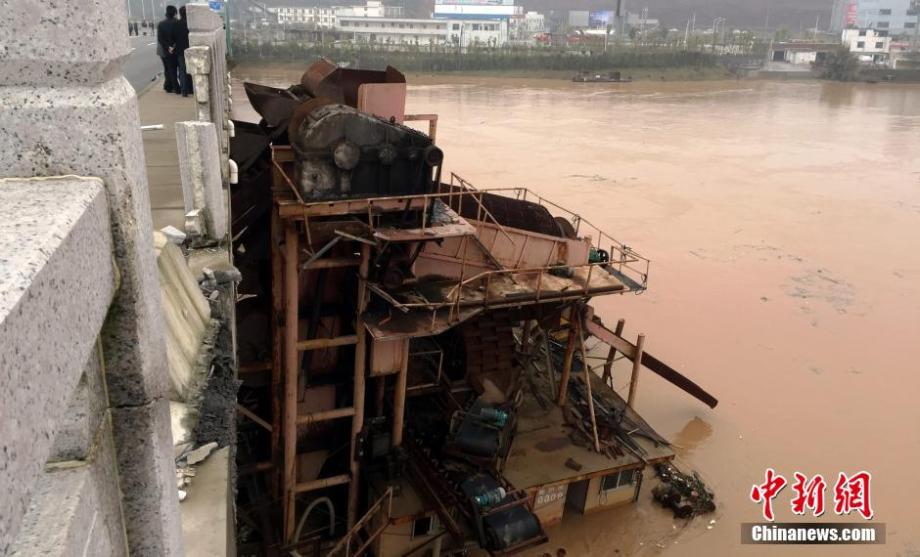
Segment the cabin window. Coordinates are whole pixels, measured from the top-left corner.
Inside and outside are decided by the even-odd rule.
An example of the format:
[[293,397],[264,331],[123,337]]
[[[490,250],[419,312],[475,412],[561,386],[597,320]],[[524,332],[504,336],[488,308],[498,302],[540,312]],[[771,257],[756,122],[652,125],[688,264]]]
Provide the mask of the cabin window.
[[857,42],[857,47],[858,49],[862,49],[866,47],[865,46],[866,43],[862,41],[858,41],[860,42]]
[[433,533],[435,525],[434,520],[432,516],[425,516],[417,519],[413,522],[411,536],[412,539],[419,537],[427,536]]
[[635,470],[627,470],[605,476],[602,478],[601,487],[601,491],[608,491],[624,487],[633,485],[635,481]]
[[876,42],[875,47],[877,49],[883,49],[884,47],[884,43],[882,42]]

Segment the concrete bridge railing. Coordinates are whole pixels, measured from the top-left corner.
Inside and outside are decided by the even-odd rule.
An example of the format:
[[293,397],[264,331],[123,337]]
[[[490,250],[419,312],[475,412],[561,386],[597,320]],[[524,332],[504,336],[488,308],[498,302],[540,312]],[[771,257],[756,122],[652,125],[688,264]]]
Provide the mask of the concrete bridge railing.
[[0,223],[0,553],[67,555],[141,555],[174,556],[183,554],[168,403],[168,373],[158,276],[153,247],[149,197],[135,91],[121,75],[129,51],[125,3],[121,0],[10,3],[0,35],[0,179]]

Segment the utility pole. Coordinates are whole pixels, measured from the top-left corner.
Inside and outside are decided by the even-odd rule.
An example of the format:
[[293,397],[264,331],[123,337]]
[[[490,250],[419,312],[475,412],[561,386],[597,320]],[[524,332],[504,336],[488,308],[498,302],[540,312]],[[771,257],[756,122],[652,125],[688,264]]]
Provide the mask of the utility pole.
[[920,43],[920,0],[912,0],[910,4],[911,8],[916,14],[917,18],[914,30],[914,33],[911,50],[916,52]]

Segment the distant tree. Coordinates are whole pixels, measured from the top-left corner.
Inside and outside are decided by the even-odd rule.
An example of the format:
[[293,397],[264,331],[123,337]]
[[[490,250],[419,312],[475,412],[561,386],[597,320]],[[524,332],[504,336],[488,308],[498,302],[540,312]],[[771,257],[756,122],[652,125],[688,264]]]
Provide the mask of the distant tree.
[[852,81],[856,79],[859,73],[859,60],[852,54],[847,46],[842,45],[832,52],[828,53],[820,67],[821,73],[821,78],[826,79],[840,81]]

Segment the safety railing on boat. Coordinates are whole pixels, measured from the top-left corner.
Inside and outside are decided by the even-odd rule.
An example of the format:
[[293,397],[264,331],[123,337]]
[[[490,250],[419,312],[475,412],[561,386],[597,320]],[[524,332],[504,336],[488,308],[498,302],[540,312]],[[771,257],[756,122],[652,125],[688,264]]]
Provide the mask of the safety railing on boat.
[[608,263],[621,277],[625,277],[636,284],[627,284],[632,291],[641,292],[647,288],[650,260],[642,256],[627,245],[617,240],[578,214],[563,207],[543,197],[527,188],[519,187],[478,189],[462,177],[452,172],[448,186],[450,194],[456,191],[467,191],[497,195],[535,203],[545,208],[554,217],[562,217],[571,223],[576,237],[589,236],[591,240],[591,247],[595,250],[605,250],[608,256]]
[[[432,322],[436,321],[438,312],[448,310],[448,322],[459,321],[463,308],[495,308],[518,304],[525,301],[532,301],[536,302],[589,296],[604,292],[637,292],[636,288],[624,283],[622,290],[605,289],[601,286],[592,287],[591,280],[596,274],[609,272],[609,263],[599,262],[580,265],[553,265],[523,269],[508,269],[484,271],[467,278],[462,277],[451,286],[445,300],[401,303],[387,294],[386,299],[399,310],[406,312],[417,309],[424,309],[432,311]],[[544,277],[555,272],[563,272],[572,276],[587,268],[583,286],[561,290],[549,290],[544,283]],[[535,279],[536,285],[532,290],[495,296],[490,294],[492,285],[506,276],[510,282],[519,284],[524,277]],[[464,295],[464,290],[477,284],[481,283],[483,295],[480,300]],[[639,260],[628,260],[627,263],[634,263]]]

